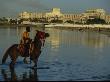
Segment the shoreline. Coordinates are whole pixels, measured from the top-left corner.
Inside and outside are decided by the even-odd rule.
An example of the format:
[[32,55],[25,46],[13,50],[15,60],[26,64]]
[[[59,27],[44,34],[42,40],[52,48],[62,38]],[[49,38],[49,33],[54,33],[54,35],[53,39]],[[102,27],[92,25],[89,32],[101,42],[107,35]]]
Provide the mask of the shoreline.
[[48,25],[45,25],[45,27],[53,28],[64,29],[68,29],[75,30],[73,29],[79,30],[83,30],[81,31],[86,30],[99,31],[109,31],[110,33],[110,25],[102,24],[90,24],[88,25],[84,24],[86,25],[74,24],[52,24]]
[[45,27],[71,27],[78,28],[76,27],[85,28],[110,28],[110,24],[106,25],[108,24],[48,24],[50,25],[45,25]]
[[9,27],[24,27],[28,26],[33,27],[38,27],[38,28],[46,26],[44,27],[47,28],[53,28],[64,29],[68,29],[75,30],[73,29],[80,30],[89,30],[102,31],[109,31],[110,33],[110,23],[109,25],[105,24],[88,24],[90,25],[84,24],[85,25],[79,24],[57,24],[55,23],[43,25],[45,24],[41,23],[39,24],[34,25],[36,24],[32,25],[34,24],[6,24],[0,25],[0,28]]
[[81,27],[79,28],[110,28],[110,24],[64,24],[66,23],[62,24],[53,23],[51,24],[46,24],[46,25],[43,23],[39,23],[41,24],[0,24],[0,28],[2,26],[11,27],[15,27],[16,26],[20,27],[27,26],[39,26],[52,27],[68,27],[69,28],[70,27],[77,28]]
[[28,26],[33,27],[38,27],[43,25],[44,24],[39,24],[35,25],[31,24],[1,24],[0,27],[24,27]]

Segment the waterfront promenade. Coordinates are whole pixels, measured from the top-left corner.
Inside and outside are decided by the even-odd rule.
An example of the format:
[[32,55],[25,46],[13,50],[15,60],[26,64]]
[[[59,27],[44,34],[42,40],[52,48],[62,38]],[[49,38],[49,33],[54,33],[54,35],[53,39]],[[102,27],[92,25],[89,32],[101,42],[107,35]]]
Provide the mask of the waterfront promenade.
[[82,25],[78,24],[48,24],[50,25],[45,25],[45,27],[71,27],[78,28],[76,27],[85,28],[110,28],[110,25],[102,24],[93,24],[85,25],[87,24],[84,25],[80,24]]
[[45,25],[45,27],[50,27],[51,28],[56,27],[54,28],[59,28],[64,29],[62,28],[66,29],[64,28],[68,29],[72,29],[83,30],[89,30],[102,31],[110,31],[110,25],[104,24],[88,24],[90,25],[83,24],[85,25],[79,24],[48,24],[50,25]]
[[103,30],[104,32],[105,30],[108,31],[110,30],[110,24],[75,24],[63,23],[59,24],[61,23],[38,23],[34,24],[30,23],[32,24],[10,24],[6,25],[8,24],[4,25],[0,25],[0,27],[4,27],[2,26],[7,27],[24,27],[28,26],[35,27],[44,27],[45,25],[45,28],[55,28],[53,27],[58,28],[67,28],[70,29],[68,28],[73,29],[83,30],[88,29],[93,30],[91,29],[101,31]]

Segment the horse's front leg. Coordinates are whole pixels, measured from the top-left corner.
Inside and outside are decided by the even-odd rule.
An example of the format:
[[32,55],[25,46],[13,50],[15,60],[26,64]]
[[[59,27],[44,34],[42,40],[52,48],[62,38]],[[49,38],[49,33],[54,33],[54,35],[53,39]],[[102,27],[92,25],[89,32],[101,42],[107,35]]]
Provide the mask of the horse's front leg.
[[37,60],[35,59],[33,60],[34,64],[34,67],[37,67]]
[[23,61],[25,64],[29,64],[28,63],[26,59],[26,57],[24,57]]

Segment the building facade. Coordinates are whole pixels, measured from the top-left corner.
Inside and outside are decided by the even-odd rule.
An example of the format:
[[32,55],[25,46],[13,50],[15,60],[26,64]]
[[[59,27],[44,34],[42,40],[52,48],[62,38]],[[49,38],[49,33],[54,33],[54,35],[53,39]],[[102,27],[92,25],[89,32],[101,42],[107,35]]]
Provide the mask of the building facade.
[[62,20],[62,22],[71,21],[74,23],[80,23],[85,24],[88,19],[92,19],[99,18],[105,20],[107,24],[110,24],[110,15],[106,15],[106,13],[104,9],[93,9],[87,10],[83,13],[79,14],[73,14],[61,13],[61,12],[60,8],[53,8],[52,11],[45,13],[36,13],[38,12],[34,13],[28,12],[23,12],[19,14],[19,18],[22,19],[27,19],[27,20],[31,19],[35,19],[35,18],[40,20],[44,20],[44,19],[49,22],[51,22],[53,20]]

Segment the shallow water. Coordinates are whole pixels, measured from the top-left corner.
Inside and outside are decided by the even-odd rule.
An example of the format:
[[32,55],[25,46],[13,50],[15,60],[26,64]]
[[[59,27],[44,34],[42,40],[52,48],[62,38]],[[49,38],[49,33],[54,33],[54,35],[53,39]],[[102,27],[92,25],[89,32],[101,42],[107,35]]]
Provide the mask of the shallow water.
[[[9,68],[10,59],[7,60],[6,64],[2,65],[0,65],[0,81],[13,80],[17,80],[19,81],[24,80],[28,80],[51,81],[83,81],[87,80],[90,81],[95,81],[110,80],[110,51],[110,36],[109,38],[110,33],[104,33],[89,31],[82,31],[72,30],[74,31],[68,30],[64,30],[52,28],[47,28],[44,30],[50,34],[50,37],[46,39],[45,45],[42,49],[42,52],[39,58],[38,65],[38,69],[31,69],[31,68],[33,65],[33,63],[29,64],[24,64],[22,60],[24,59],[21,57],[18,58],[14,69],[13,70]],[[16,27],[18,28],[8,28],[2,27],[4,28],[0,28],[0,64],[3,55],[7,49],[9,47],[13,44],[15,43],[19,43],[20,38],[22,33],[25,28],[21,27],[23,28]],[[32,27],[31,30],[31,38],[34,38],[35,33],[35,29],[39,29],[38,28]],[[29,58],[28,61],[29,63]]]

